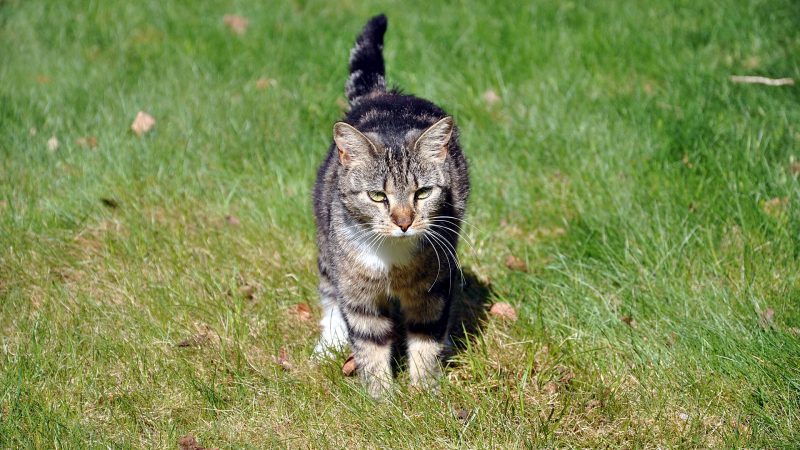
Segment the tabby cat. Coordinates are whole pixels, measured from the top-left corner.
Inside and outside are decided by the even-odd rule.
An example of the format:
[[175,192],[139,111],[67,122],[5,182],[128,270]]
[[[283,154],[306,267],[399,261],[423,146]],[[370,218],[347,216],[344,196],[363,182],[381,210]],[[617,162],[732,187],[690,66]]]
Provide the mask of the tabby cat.
[[458,131],[452,118],[440,108],[429,101],[386,88],[382,39],[387,27],[387,18],[380,14],[367,23],[351,51],[349,61],[350,73],[345,89],[351,109],[344,119],[333,126],[333,142],[318,174],[314,190],[314,209],[317,225],[319,289],[323,311],[321,337],[314,352],[318,356],[325,356],[350,344],[359,374],[370,396],[380,397],[392,387],[394,355],[400,341],[407,356],[410,384],[425,388],[435,387],[441,371],[440,359],[447,344],[453,295],[459,282],[456,255],[456,249],[469,191],[467,163],[458,142]]

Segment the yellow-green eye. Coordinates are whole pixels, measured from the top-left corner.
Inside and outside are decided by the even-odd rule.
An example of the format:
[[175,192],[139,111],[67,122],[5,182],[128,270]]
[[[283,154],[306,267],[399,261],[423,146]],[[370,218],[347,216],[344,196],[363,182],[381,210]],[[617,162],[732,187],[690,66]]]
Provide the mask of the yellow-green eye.
[[431,187],[424,187],[417,190],[415,195],[416,199],[424,199],[430,196],[432,189]]
[[367,191],[367,193],[370,199],[375,202],[384,202],[386,199],[386,195],[384,192],[378,191]]

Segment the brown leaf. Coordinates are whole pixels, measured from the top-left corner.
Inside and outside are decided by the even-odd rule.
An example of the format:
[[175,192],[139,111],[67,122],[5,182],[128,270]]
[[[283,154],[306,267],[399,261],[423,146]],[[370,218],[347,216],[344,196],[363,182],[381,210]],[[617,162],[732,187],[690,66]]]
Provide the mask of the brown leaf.
[[761,63],[761,59],[757,56],[753,55],[753,56],[748,57],[743,63],[744,68],[751,70],[757,68]]
[[795,161],[791,163],[790,167],[790,171],[792,175],[796,176],[800,176],[800,161]]
[[559,382],[563,384],[569,384],[576,376],[576,374],[572,371],[568,369],[565,369],[559,379]]
[[105,206],[112,209],[115,209],[119,207],[119,205],[118,201],[112,198],[101,198],[101,203]]
[[489,105],[493,105],[499,102],[500,102],[501,98],[494,90],[490,89],[483,93],[483,100]]
[[177,346],[182,348],[193,347],[201,347],[210,344],[218,343],[220,339],[218,335],[206,324],[198,322],[193,325],[197,331],[197,333],[185,339],[177,344]]
[[759,319],[759,325],[764,329],[769,329],[774,325],[773,321],[775,312],[772,308],[768,308],[761,312]]
[[509,255],[506,259],[505,263],[507,268],[516,271],[527,272],[528,270],[527,263],[526,265],[525,261],[513,255]]
[[155,125],[156,121],[152,116],[145,112],[139,111],[131,125],[131,129],[137,136],[141,136],[146,133],[150,131]]
[[81,147],[87,147],[93,149],[97,147],[98,143],[96,136],[89,136],[87,137],[80,137],[75,140],[76,144]]
[[350,354],[347,358],[345,362],[342,367],[342,374],[346,377],[350,377],[355,375],[356,371],[356,363],[353,354]]
[[457,408],[453,411],[455,416],[459,421],[465,422],[468,421],[471,415],[471,413],[468,409],[462,408]]
[[59,140],[54,136],[52,136],[47,142],[47,147],[49,151],[55,151],[59,148],[60,144]]
[[765,214],[766,214],[773,218],[779,218],[783,213],[785,209],[788,204],[788,197],[777,197],[762,202],[761,207]]
[[291,371],[294,366],[289,360],[287,351],[285,347],[281,347],[279,351],[279,356],[272,356],[273,361],[278,365],[285,371]]
[[187,434],[179,439],[178,444],[179,450],[216,450],[214,449],[208,449],[204,447],[199,444],[194,436],[190,434]]
[[253,300],[255,297],[256,286],[252,284],[246,284],[240,287],[239,287],[238,291],[239,295],[248,300]]
[[301,321],[308,321],[312,319],[312,314],[311,309],[309,305],[305,303],[299,303],[294,305],[289,308],[289,312],[292,316]]
[[631,316],[627,315],[620,316],[620,320],[629,326],[634,327],[638,324],[636,322]]
[[516,321],[518,317],[515,308],[509,304],[504,302],[499,302],[493,304],[490,309],[489,313],[494,316],[506,320],[512,321],[512,322]]
[[557,383],[551,381],[546,384],[544,388],[545,392],[552,395],[557,393],[559,388]]
[[259,90],[264,90],[271,86],[273,86],[278,83],[277,82],[276,80],[262,77],[263,78],[259,78],[256,82],[256,89]]
[[234,215],[226,215],[225,218],[226,223],[233,226],[239,226],[240,224],[240,220]]
[[223,21],[226,26],[234,33],[238,35],[243,35],[246,31],[248,27],[249,23],[248,19],[242,16],[232,14],[228,14],[223,17]]

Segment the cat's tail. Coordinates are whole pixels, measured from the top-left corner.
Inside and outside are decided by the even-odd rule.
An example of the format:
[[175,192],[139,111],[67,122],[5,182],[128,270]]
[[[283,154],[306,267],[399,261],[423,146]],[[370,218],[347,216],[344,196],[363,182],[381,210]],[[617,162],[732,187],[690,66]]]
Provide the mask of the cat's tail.
[[357,39],[351,51],[349,60],[350,74],[345,86],[346,95],[351,106],[357,105],[361,98],[375,92],[385,92],[386,88],[385,79],[385,68],[383,56],[383,39],[387,26],[387,19],[385,15],[381,14],[370,19]]

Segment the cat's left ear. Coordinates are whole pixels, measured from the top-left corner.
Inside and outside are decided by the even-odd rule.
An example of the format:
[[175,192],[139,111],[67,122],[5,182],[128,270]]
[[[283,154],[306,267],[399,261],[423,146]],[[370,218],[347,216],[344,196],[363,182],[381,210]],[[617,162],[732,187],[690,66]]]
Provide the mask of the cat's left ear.
[[453,118],[448,116],[440,120],[425,130],[415,143],[415,148],[423,157],[436,162],[440,162],[444,161],[447,155],[449,142],[452,136],[454,125]]

